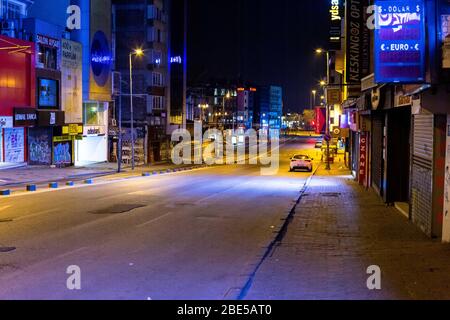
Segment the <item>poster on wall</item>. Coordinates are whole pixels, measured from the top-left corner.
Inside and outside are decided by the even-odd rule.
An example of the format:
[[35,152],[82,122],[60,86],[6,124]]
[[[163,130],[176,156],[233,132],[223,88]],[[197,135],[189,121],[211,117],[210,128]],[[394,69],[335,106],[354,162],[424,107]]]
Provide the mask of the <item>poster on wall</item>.
[[419,83],[425,81],[425,59],[426,51],[425,40],[426,36],[425,25],[425,15],[424,0],[378,0],[374,3],[377,6],[375,38],[374,52],[375,62],[375,79],[377,83]]
[[52,130],[48,128],[30,128],[28,136],[28,143],[29,163],[32,165],[51,165],[52,149]]
[[61,70],[62,76],[62,106],[65,113],[65,123],[83,123],[82,114],[82,103],[83,99],[82,94],[82,44],[70,40],[62,39],[62,66]]
[[24,138],[24,128],[5,128],[4,131],[4,142],[5,162],[14,163],[23,163],[25,160],[24,150],[25,152],[24,143],[25,139]]

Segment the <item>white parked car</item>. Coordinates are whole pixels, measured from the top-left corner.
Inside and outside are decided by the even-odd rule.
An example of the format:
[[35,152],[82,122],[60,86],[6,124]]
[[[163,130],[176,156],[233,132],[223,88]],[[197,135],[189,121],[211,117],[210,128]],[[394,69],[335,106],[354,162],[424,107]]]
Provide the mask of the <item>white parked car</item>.
[[310,172],[312,172],[313,168],[313,164],[312,163],[313,159],[306,155],[296,155],[291,158],[290,165],[290,172],[302,169],[302,170],[306,170]]

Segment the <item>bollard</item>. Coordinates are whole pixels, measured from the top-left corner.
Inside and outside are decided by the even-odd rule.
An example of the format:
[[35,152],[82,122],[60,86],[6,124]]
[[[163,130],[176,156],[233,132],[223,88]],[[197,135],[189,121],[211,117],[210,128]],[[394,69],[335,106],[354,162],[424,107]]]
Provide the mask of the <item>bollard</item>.
[[49,184],[49,188],[56,189],[58,188],[58,183],[56,182],[52,182],[50,183]]
[[4,189],[6,190],[0,190],[0,195],[3,196],[9,196],[11,193],[12,192],[8,189]]
[[37,186],[35,185],[28,185],[27,184],[26,189],[28,192],[33,192],[37,191]]

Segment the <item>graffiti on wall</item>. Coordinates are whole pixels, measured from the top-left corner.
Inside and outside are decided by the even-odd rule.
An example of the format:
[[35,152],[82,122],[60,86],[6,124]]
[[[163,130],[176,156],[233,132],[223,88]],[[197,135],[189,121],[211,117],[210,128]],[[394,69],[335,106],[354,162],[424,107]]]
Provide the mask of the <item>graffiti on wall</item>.
[[71,142],[59,142],[54,144],[54,164],[57,165],[69,165],[72,163],[71,148]]
[[16,163],[20,163],[24,162],[24,128],[6,128],[4,132],[5,150],[5,162]]
[[32,134],[30,131],[29,140],[29,158],[30,164],[37,165],[47,165],[51,164],[51,136],[48,130],[39,130],[41,131],[36,131]]

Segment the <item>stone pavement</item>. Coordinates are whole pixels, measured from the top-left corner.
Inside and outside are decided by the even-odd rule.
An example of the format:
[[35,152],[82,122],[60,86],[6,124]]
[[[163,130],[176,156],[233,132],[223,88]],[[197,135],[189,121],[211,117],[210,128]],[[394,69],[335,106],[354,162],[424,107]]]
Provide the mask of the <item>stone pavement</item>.
[[[262,264],[245,299],[346,299],[450,299],[450,246],[428,238],[393,207],[386,207],[380,198],[371,190],[366,190],[355,183],[349,173],[338,164],[334,164],[332,172],[326,172],[323,165],[315,175],[296,209],[292,220],[283,239]],[[373,291],[367,289],[367,268],[374,264],[381,268],[382,289]]]

